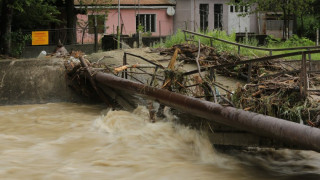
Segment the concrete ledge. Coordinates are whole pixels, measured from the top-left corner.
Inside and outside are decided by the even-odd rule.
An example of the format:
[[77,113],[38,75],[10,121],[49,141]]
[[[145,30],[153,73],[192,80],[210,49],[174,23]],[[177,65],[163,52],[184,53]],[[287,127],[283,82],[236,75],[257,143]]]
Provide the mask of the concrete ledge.
[[0,61],[0,105],[27,104],[45,103],[54,102],[82,102],[86,101],[71,90],[68,86],[65,77],[65,68],[62,59],[44,59],[14,60],[4,60]]
[[[26,46],[24,49],[22,55],[21,53],[21,58],[37,58],[41,51],[45,51],[48,53],[53,53],[56,47],[55,45],[51,45],[49,46]],[[76,44],[74,45],[65,45],[65,47],[70,53],[72,50],[77,51],[81,51],[87,54],[90,54],[94,52],[94,44]]]

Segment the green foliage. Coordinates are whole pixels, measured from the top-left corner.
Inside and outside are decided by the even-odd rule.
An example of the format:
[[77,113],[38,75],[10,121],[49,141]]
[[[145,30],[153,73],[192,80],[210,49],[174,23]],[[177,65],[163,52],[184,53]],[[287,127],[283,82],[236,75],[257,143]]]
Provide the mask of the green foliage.
[[290,47],[294,46],[298,47],[299,46],[313,46],[314,44],[314,42],[309,39],[304,37],[300,38],[296,35],[293,35],[290,39],[284,42],[286,44],[284,45]]
[[[271,36],[267,37],[267,44],[265,47],[273,49],[286,48],[306,46],[313,46],[316,44],[309,39],[304,37],[300,38],[294,34],[289,40],[285,41],[281,41],[280,39],[274,38]],[[154,46],[155,48],[160,47],[164,47],[169,48],[177,44],[186,43],[184,34],[180,29],[175,34],[166,38],[165,42],[161,44],[159,43]],[[232,54],[238,54],[238,48],[239,47],[215,40],[211,42],[216,49],[218,53],[224,52],[228,52]],[[225,40],[232,42],[236,42],[236,34],[232,32],[229,36],[225,31],[219,31],[216,30],[204,32],[205,35]],[[241,48],[241,55],[250,58],[254,58],[269,55],[269,52],[266,51],[256,50],[245,48]],[[197,36],[192,36],[186,33],[188,39],[193,38],[196,43],[200,39],[201,43],[210,46],[210,39],[205,37]],[[252,46],[257,46],[258,41],[254,39],[250,39],[245,44]],[[272,53],[275,55],[287,53],[295,51],[277,51]],[[312,59],[320,59],[320,54],[312,54]],[[293,56],[286,59],[295,59],[293,60],[301,59],[301,56]]]
[[[105,22],[108,18],[108,14],[109,10],[106,8],[104,7],[109,6],[110,6],[110,0],[106,0],[102,1],[93,0],[90,4],[91,7],[89,11],[87,8],[87,6],[82,6],[83,2],[84,1],[79,0],[80,6],[80,10],[89,16],[87,20],[80,19],[77,21],[77,25],[81,28],[84,34],[89,27],[89,33],[93,34],[93,28],[95,24],[95,20],[97,20],[97,29],[98,33],[102,33],[107,29],[110,27],[105,27]],[[103,6],[97,6],[101,3],[105,5]]]
[[144,37],[151,37],[152,36],[152,32],[148,31],[146,32],[145,32],[141,35]]
[[139,23],[137,30],[139,32],[144,32],[144,26],[140,24]]
[[316,29],[319,28],[320,28],[320,14],[318,15],[312,14],[314,15],[308,15],[301,17],[296,20],[298,20],[297,25],[298,23],[298,34],[309,38],[313,40],[317,39],[316,38]]
[[173,46],[174,45],[184,43],[185,41],[184,33],[179,29],[178,30],[174,35],[166,37],[166,38],[165,42],[161,44],[159,43],[154,46],[155,47],[164,47],[168,48]]
[[13,18],[13,29],[39,29],[39,28],[48,26],[51,23],[58,23],[62,22],[57,17],[60,13],[56,6],[53,5],[49,2],[54,2],[53,0],[49,1],[41,0],[32,0],[22,1],[25,3],[19,3],[17,2],[21,2],[16,0],[14,4],[12,5],[15,11]]
[[253,87],[246,90],[238,86],[234,94],[231,98],[232,102],[236,105],[237,108],[246,109],[251,110],[249,111],[255,112],[266,115],[280,118],[300,123],[299,122],[304,119],[307,119],[308,115],[308,110],[316,107],[317,105],[312,104],[308,99],[303,99],[298,91],[294,91],[291,89],[275,89],[273,92],[269,91],[263,91],[262,89],[263,94],[257,97],[253,97],[252,94],[260,90],[254,87]]
[[[178,30],[174,35],[170,36],[167,37],[164,43],[160,44],[160,43],[155,45],[154,47],[164,47],[168,48],[173,46],[174,45],[184,43],[186,42],[184,33],[179,29]],[[222,39],[227,40],[233,42],[235,42],[236,33],[233,33],[229,35],[224,31],[221,31],[215,30],[213,31],[209,31],[203,32],[204,34],[205,35]],[[226,51],[234,51],[237,49],[233,46],[219,41],[214,41],[213,39],[213,45],[216,47],[219,52]],[[192,36],[188,34],[185,35],[187,35],[187,39],[189,39],[193,38],[195,40],[193,41],[198,41],[200,38],[200,42],[203,44],[210,46],[211,43],[209,38],[207,38],[199,36]]]
[[235,0],[230,0],[230,4],[236,4],[244,6],[251,6],[251,13],[262,11],[277,12],[284,12],[282,11],[290,12],[296,15],[306,14],[311,12],[313,11],[312,7],[314,2],[316,2],[316,0],[285,0],[287,1],[281,0],[239,0],[239,4],[238,2],[237,4]]
[[296,35],[293,35],[291,38],[286,41],[282,42],[281,40],[272,38],[273,37],[268,37],[267,39],[269,49],[270,48],[285,48],[294,47],[309,46],[313,46],[314,44],[314,42],[309,39],[304,37],[300,38]]
[[10,54],[15,57],[19,57],[22,53],[25,46],[26,42],[31,40],[31,35],[29,34],[23,34],[20,29],[19,31],[15,32],[12,32],[11,34],[12,46]]
[[[48,26],[49,23],[59,23],[61,22],[57,17],[60,13],[58,9],[54,4],[57,0],[2,0],[1,2],[0,0],[1,5],[13,10],[12,25],[12,30],[14,31],[20,29],[27,29],[38,28],[38,29],[44,26]],[[5,14],[0,14],[3,15]],[[1,17],[4,18],[6,17]]]
[[281,43],[281,39],[279,38],[274,38],[273,35],[268,35],[270,36],[267,36],[266,40],[265,38],[267,45],[269,45],[277,44]]
[[286,34],[286,30],[289,24],[289,20],[292,20],[292,17],[303,17],[303,16],[311,14],[315,12],[319,12],[317,8],[314,8],[317,3],[318,0],[264,0],[238,0],[237,4],[235,0],[230,0],[230,4],[234,4],[240,6],[250,6],[250,12],[244,13],[244,15],[251,14],[249,13],[266,12],[273,12],[278,14],[281,15],[281,19],[285,20],[283,31],[285,35]]
[[[225,40],[232,42],[236,42],[235,39],[236,39],[236,35],[235,33],[231,33],[229,36],[225,31],[216,30],[212,30],[214,31],[209,31],[205,32],[205,35]],[[232,45],[226,44],[226,43],[215,40],[213,40],[212,45],[217,49],[218,53],[226,51],[233,53],[236,52],[236,47]],[[210,40],[207,38],[196,36],[195,39],[197,42],[199,38],[201,42],[201,43],[205,44],[209,46],[210,46]]]

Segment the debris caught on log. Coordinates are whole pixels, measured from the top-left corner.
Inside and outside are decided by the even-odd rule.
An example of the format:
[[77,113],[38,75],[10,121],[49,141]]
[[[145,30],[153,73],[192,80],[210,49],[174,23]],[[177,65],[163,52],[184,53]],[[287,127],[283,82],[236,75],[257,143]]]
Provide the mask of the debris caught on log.
[[[224,106],[230,106],[271,116],[285,119],[296,122],[302,122],[317,127],[320,106],[318,101],[316,101],[309,96],[306,98],[300,96],[300,68],[279,60],[274,61],[266,61],[252,62],[245,57],[241,57],[236,54],[225,52],[219,52],[213,47],[204,46],[200,42],[198,45],[194,44],[184,44],[176,45],[171,48],[160,50],[160,54],[170,55],[171,59],[166,68],[158,63],[149,60],[143,57],[129,53],[125,54],[142,59],[149,64],[125,64],[120,66],[103,64],[100,60],[95,63],[86,62],[93,72],[107,72],[119,76],[126,74],[128,79],[134,80],[146,85],[165,89],[169,91],[178,93],[221,104]],[[89,87],[84,75],[88,69],[81,66],[80,61],[74,57],[70,57],[65,65],[71,80],[76,82],[73,88],[91,97],[95,90],[93,86]],[[243,78],[251,80],[248,84],[239,87],[233,92],[227,88],[223,87],[223,83],[215,82],[214,77],[216,72],[221,75],[229,77]],[[320,82],[319,76],[309,75],[308,80],[310,87],[319,86]],[[185,63],[192,63],[197,64],[193,73],[186,72],[186,70],[180,67]],[[154,121],[153,105],[149,105],[151,121]],[[220,93],[216,88],[222,89],[225,93]],[[320,93],[315,90],[312,94]]]
[[[241,61],[247,57],[241,57],[237,54],[233,54],[228,52],[220,52],[214,47],[205,46],[201,44],[200,47],[200,53],[198,59],[201,67],[213,66],[229,64],[234,64]],[[180,61],[184,61],[187,63],[195,63],[198,55],[198,45],[186,43],[184,44],[175,45],[171,48],[163,49],[158,49],[160,52],[160,54],[173,55],[176,48],[179,48],[181,51],[180,55],[178,59]],[[257,63],[253,66],[251,73],[252,73],[252,79],[260,76],[263,74],[273,74],[274,70],[279,71],[283,70],[283,67],[274,63],[268,61]],[[225,67],[217,70],[218,73],[223,75],[247,79],[249,66],[246,64],[240,64],[242,65],[237,65]]]
[[246,85],[242,87],[239,86],[231,98],[232,102],[239,108],[250,111],[275,117],[281,118],[300,123],[301,122],[307,123],[307,121],[313,122],[316,116],[317,116],[316,109],[319,109],[318,103],[309,98],[303,98],[300,94],[299,90],[299,86],[300,82],[298,77],[282,75],[272,79],[260,81],[256,83],[251,83]]

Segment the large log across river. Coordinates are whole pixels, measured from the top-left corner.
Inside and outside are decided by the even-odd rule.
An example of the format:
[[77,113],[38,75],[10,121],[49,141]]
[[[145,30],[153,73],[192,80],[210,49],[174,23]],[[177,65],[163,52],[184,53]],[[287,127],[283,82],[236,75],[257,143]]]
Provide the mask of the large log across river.
[[105,73],[97,72],[93,77],[97,83],[130,93],[134,93],[159,102],[163,104],[194,115],[211,120],[215,121],[222,124],[241,129],[260,135],[275,138],[287,142],[289,142],[301,148],[320,152],[320,129],[315,128],[273,117],[263,115],[238,109],[230,107],[224,107],[218,104],[186,96],[166,90],[151,87],[125,79],[117,77],[113,75]]

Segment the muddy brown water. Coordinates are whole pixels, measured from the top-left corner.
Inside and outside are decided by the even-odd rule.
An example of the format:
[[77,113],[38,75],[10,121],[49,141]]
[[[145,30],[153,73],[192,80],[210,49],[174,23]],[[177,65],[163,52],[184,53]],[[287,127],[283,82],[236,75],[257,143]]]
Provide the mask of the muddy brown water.
[[62,103],[51,104],[14,106],[0,106],[0,179],[131,179],[217,179],[221,180],[248,179],[320,179],[320,154],[312,151],[272,150],[272,149],[249,151],[234,151],[227,154],[216,151],[209,142],[204,132],[198,132],[187,127],[176,124],[173,116],[167,113],[167,117],[155,123],[149,123],[146,107],[138,107],[134,112],[118,111],[108,111],[103,106]]

